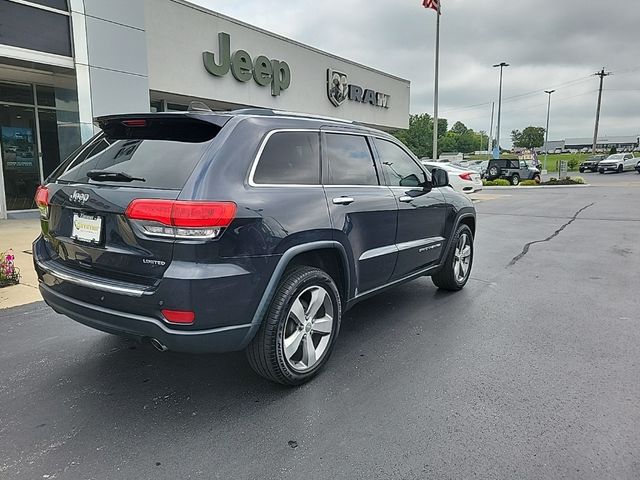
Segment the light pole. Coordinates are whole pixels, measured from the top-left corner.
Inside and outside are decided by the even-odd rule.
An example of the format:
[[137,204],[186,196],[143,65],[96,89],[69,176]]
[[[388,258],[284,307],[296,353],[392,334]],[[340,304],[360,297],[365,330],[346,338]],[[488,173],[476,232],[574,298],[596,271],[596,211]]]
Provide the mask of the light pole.
[[494,150],[494,159],[498,159],[500,154],[500,136],[501,114],[502,86],[503,78],[503,68],[509,66],[509,64],[502,61],[501,63],[493,65],[493,67],[500,67],[499,93],[498,112],[496,132],[496,147]]
[[545,142],[545,156],[544,165],[543,169],[546,170],[547,168],[548,151],[549,127],[550,112],[551,94],[557,90],[548,90],[544,92],[548,95],[548,104],[546,124],[546,128],[545,133],[546,137]]

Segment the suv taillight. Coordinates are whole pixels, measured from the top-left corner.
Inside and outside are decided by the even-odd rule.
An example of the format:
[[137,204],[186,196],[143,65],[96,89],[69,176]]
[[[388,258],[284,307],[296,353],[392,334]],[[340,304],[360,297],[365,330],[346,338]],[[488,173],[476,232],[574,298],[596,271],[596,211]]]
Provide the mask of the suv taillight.
[[125,212],[126,217],[136,222],[147,235],[153,236],[170,237],[182,239],[214,239],[219,237],[223,228],[229,226],[235,216],[237,207],[235,203],[231,202],[185,201],[154,199],[135,199],[130,203]]
[[49,192],[46,186],[41,185],[36,189],[35,200],[36,205],[39,209],[41,218],[46,219],[48,218],[48,208]]

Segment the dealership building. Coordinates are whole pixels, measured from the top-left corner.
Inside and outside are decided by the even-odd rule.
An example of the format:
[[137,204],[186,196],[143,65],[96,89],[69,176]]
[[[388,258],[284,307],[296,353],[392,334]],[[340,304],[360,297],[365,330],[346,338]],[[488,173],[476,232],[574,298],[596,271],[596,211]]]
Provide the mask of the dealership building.
[[92,119],[106,114],[156,111],[184,111],[194,99],[203,102],[213,110],[260,107],[340,118],[388,130],[408,127],[410,82],[406,80],[319,50],[181,0],[0,0],[0,219],[33,209],[34,190],[66,157],[96,132]]

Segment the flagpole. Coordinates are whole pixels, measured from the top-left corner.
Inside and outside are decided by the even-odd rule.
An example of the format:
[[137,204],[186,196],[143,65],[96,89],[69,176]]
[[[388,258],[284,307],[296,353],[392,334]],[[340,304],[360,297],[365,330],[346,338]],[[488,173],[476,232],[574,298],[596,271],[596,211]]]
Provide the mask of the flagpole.
[[433,159],[434,161],[438,159],[438,116],[439,72],[439,47],[440,25],[440,2],[438,2],[438,8],[436,14],[437,18],[436,23],[436,33],[435,56],[435,72],[434,93],[434,97],[433,142]]

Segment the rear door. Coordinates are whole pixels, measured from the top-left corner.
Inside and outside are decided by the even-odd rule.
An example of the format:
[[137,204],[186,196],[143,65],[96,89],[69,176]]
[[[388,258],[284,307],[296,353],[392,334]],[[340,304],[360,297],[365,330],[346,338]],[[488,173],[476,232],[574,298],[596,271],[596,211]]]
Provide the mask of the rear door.
[[[131,122],[126,118],[112,119],[103,125],[105,131],[96,137],[52,174],[47,186],[49,199],[48,218],[42,223],[50,259],[65,267],[115,280],[151,284],[162,275],[171,262],[174,240],[158,230],[154,233],[148,224],[142,225],[125,217],[126,208],[136,199],[156,199],[175,200],[198,163],[208,150],[220,127],[206,122],[184,118],[166,119],[161,117],[141,119]],[[95,176],[95,172],[105,172],[103,177]]]
[[357,293],[362,293],[388,283],[393,271],[397,255],[395,244],[397,217],[397,207],[394,195],[390,189],[382,184],[382,176],[375,163],[369,139],[364,135],[326,131],[322,133],[323,182],[327,198],[333,228],[340,242],[351,250],[356,269],[357,285]]
[[396,246],[398,250],[398,257],[392,279],[402,278],[412,273],[438,263],[445,246],[444,230],[446,209],[445,197],[439,189],[424,188],[430,180],[421,165],[407,152],[397,144],[389,140],[375,138],[375,145],[379,161],[383,170],[386,184],[391,188],[398,206],[398,221],[396,239]]

